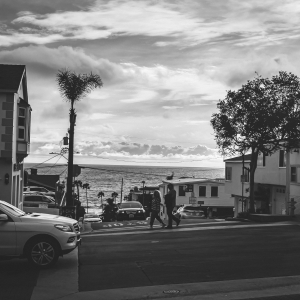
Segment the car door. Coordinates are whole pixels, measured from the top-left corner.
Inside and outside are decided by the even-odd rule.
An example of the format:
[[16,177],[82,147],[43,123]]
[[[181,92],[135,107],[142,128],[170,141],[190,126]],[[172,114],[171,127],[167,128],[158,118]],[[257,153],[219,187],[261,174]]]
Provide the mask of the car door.
[[[16,231],[15,223],[13,220],[10,216],[8,216],[8,220],[0,220],[0,256],[4,256],[15,255],[16,253],[16,244],[17,246]],[[0,210],[0,214],[4,214],[7,215],[7,214]]]

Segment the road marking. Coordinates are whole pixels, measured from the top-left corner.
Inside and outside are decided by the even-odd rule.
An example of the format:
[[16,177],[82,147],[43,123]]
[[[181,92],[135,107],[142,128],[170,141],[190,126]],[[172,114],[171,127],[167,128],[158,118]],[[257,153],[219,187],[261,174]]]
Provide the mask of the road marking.
[[[246,228],[253,228],[266,227],[287,226],[293,226],[297,224],[285,223],[272,223],[270,224],[259,224],[239,225],[217,226],[198,227],[188,228],[165,229],[161,231],[156,230],[154,231],[148,230],[150,231],[143,231],[119,232],[114,232],[106,233],[90,234],[86,235],[82,235],[82,238],[100,236],[124,235],[126,235],[135,234],[133,235],[142,234],[150,234],[161,233],[161,232],[165,233],[176,232],[193,231],[197,231],[225,229]],[[132,229],[136,229],[136,227],[134,228],[130,228]]]

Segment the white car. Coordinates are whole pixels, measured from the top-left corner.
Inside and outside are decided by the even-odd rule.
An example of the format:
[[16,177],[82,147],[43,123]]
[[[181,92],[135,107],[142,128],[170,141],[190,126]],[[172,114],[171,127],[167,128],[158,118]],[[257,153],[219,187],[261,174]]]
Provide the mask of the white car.
[[4,201],[0,201],[0,256],[9,258],[16,257],[26,257],[30,263],[37,267],[44,268],[54,265],[57,261],[59,257],[74,250],[81,242],[79,227],[78,222],[73,219],[56,215],[37,213],[32,213],[28,214],[16,207]]
[[88,213],[84,215],[83,219],[83,223],[97,223],[102,222],[102,220],[99,216],[98,214],[88,214]]
[[195,205],[183,205],[183,206],[178,208],[177,212],[174,215],[180,219],[189,219],[196,218],[205,219],[205,214],[201,206]]

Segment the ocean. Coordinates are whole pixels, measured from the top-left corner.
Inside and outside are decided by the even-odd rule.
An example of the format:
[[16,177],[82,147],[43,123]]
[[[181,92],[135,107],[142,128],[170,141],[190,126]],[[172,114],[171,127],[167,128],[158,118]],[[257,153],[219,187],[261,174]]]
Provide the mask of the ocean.
[[[131,189],[143,187],[142,181],[145,181],[145,186],[158,186],[166,177],[171,175],[174,171],[174,178],[184,177],[205,178],[224,178],[225,174],[224,168],[210,168],[178,167],[144,166],[107,165],[81,165],[81,174],[75,179],[83,181],[81,183],[89,183],[90,189],[87,190],[87,194],[89,206],[95,206],[100,203],[97,195],[101,190],[104,194],[103,200],[109,198],[113,192],[119,193],[118,194],[117,200],[120,199],[122,183],[123,178],[123,187],[122,196],[128,195]],[[61,180],[66,182],[67,170],[67,165],[35,164],[25,164],[25,169],[32,168],[36,168],[39,175],[60,175]],[[85,190],[80,189],[80,200],[84,206],[86,203],[86,195]]]

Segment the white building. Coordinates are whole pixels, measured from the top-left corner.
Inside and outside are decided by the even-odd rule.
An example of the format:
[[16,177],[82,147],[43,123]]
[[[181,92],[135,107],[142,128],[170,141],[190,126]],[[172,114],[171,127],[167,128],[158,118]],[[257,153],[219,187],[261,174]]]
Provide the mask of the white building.
[[[270,156],[266,156],[262,154],[258,157],[257,167],[254,179],[255,200],[254,202],[256,213],[263,213],[276,215],[281,214],[291,214],[290,202],[293,198],[297,202],[295,211],[295,214],[300,213],[300,208],[299,204],[300,200],[300,158],[299,149],[288,152],[281,150]],[[235,200],[235,216],[239,212],[248,210],[249,206],[249,172],[244,168],[244,183],[241,178],[243,167],[242,156],[225,160],[225,170],[226,176],[225,191],[233,196]],[[249,167],[251,155],[244,155],[244,165],[247,169]]]
[[229,194],[225,192],[225,179],[215,178],[217,179],[212,179],[204,178],[200,179],[192,178],[178,178],[180,179],[165,180],[159,187],[161,194],[164,195],[167,193],[167,184],[172,183],[176,192],[176,205],[179,206],[185,204],[200,205],[206,213],[208,208],[212,213],[213,216],[229,216],[233,215],[234,202],[234,198]]

